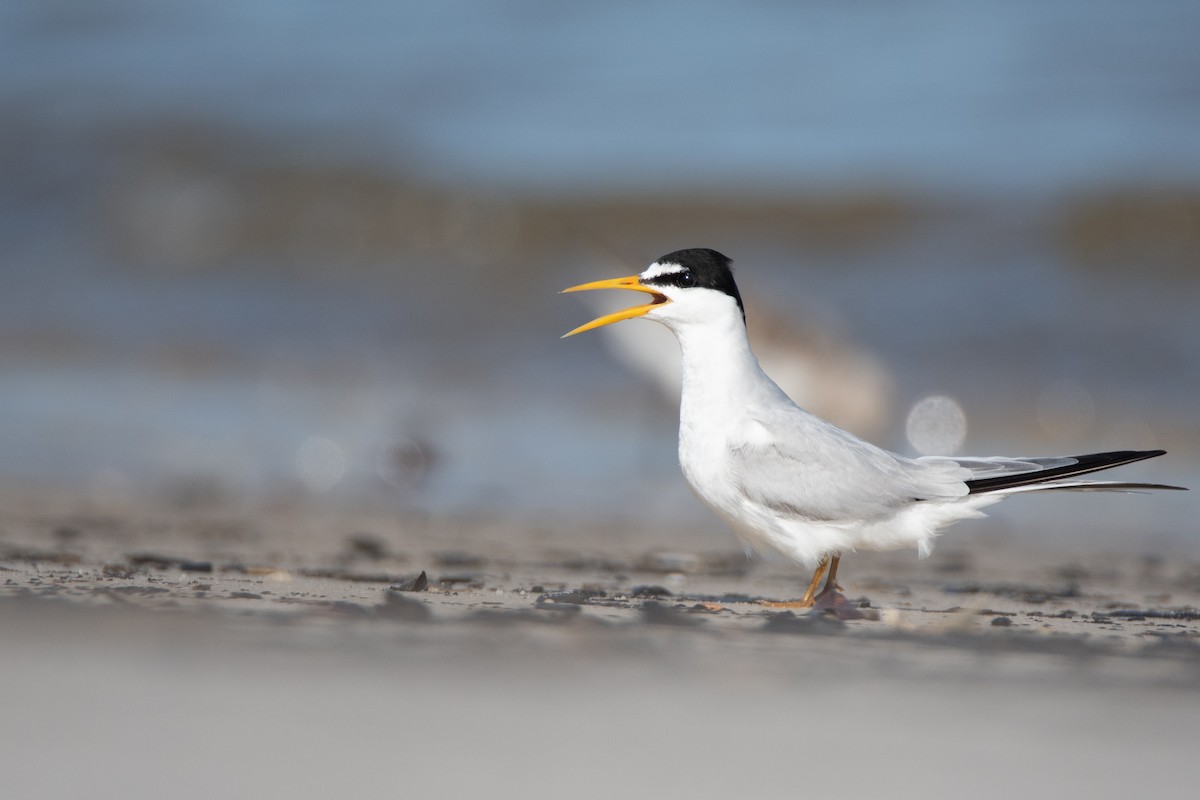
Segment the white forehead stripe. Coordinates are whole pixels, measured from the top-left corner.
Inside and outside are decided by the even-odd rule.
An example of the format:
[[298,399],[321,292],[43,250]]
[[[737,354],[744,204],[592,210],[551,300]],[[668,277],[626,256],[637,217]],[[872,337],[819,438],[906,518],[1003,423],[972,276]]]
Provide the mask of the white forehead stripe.
[[664,275],[677,274],[686,272],[685,268],[678,264],[670,262],[661,263],[656,262],[648,267],[640,276],[642,279],[649,280],[660,277]]

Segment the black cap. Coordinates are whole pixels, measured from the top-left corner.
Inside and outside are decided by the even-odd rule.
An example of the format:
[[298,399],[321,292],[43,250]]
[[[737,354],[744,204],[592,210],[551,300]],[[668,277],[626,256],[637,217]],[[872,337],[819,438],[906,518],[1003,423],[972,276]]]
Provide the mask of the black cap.
[[680,267],[679,271],[670,271],[646,280],[647,285],[674,286],[685,288],[707,288],[727,294],[733,298],[744,315],[744,308],[740,294],[733,277],[731,259],[717,251],[705,248],[696,248],[675,251],[656,259],[655,263],[662,266],[673,265]]

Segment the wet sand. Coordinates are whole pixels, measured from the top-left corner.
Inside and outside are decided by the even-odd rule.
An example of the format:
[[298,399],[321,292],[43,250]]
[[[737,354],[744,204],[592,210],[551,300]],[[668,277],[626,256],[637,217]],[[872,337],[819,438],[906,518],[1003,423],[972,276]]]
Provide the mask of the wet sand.
[[905,553],[848,556],[841,577],[859,619],[781,610],[760,602],[797,597],[805,577],[785,564],[751,562],[709,533],[607,525],[542,526],[480,519],[433,520],[292,502],[254,509],[88,508],[67,495],[6,496],[0,528],[0,704],[5,710],[0,740],[11,797],[61,796],[86,791],[91,797],[360,796],[369,793],[512,797],[554,792],[573,797],[875,795],[1002,797],[1020,792],[1114,798],[1136,790],[1175,793],[1187,784],[1200,729],[1200,562],[1177,553],[1065,552],[974,534],[948,537],[927,562]]

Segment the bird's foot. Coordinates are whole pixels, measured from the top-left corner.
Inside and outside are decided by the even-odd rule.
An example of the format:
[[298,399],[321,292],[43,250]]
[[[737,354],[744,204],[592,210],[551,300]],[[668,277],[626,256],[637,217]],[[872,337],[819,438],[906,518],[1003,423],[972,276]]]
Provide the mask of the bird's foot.
[[859,601],[850,599],[838,589],[827,589],[821,591],[814,600],[810,614],[826,614],[835,617],[840,620],[879,619],[878,612],[873,609],[861,607]]

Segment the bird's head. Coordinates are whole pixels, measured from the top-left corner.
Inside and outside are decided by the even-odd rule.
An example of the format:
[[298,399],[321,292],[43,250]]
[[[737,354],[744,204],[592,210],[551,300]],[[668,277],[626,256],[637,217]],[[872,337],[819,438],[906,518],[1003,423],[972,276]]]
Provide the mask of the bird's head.
[[565,337],[623,320],[642,316],[661,323],[674,330],[687,325],[701,323],[729,315],[738,315],[744,322],[744,310],[741,298],[732,274],[730,258],[712,249],[688,249],[673,252],[658,259],[640,274],[577,285],[562,291],[571,292],[599,289],[627,289],[651,294],[650,302],[600,317],[567,333]]

